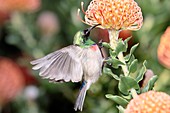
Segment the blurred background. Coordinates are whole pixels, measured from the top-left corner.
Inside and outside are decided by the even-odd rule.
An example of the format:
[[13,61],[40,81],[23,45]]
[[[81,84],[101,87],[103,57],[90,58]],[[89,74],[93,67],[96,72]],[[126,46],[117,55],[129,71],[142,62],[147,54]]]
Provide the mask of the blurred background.
[[[85,29],[89,26],[83,24],[77,17],[77,9],[81,7],[80,2],[84,1],[85,3],[84,7],[86,8],[90,1],[90,0],[17,0],[0,0],[0,113],[75,113],[74,109],[74,104],[79,91],[80,83],[58,83],[54,84],[42,79],[38,76],[38,72],[31,69],[32,67],[29,62],[34,59],[39,58],[49,53],[71,44],[72,44],[74,35],[77,31]],[[170,66],[165,64],[170,64],[170,46],[165,50],[166,54],[166,62],[164,58],[157,57],[158,52],[158,47],[160,44],[160,40],[165,31],[170,24],[170,4],[169,0],[136,0],[142,10],[144,18],[144,22],[143,26],[140,30],[135,32],[127,31],[122,31],[119,37],[125,39],[130,36],[133,36],[129,43],[129,47],[139,42],[139,46],[135,52],[135,54],[140,64],[146,59],[147,61],[147,68],[151,69],[159,78],[155,85],[154,90],[163,91],[170,94]],[[111,93],[112,94],[118,94],[117,81],[107,75],[103,75],[96,83],[92,85],[87,94],[83,111],[80,113],[118,113],[114,102],[105,98],[105,94]],[[91,38],[97,42],[102,39],[108,43],[108,34],[106,30],[96,29],[91,32]],[[120,74],[115,69],[115,73]],[[168,35],[170,39],[170,30]],[[162,60],[167,63],[161,62]],[[83,12],[81,16],[83,17]]]

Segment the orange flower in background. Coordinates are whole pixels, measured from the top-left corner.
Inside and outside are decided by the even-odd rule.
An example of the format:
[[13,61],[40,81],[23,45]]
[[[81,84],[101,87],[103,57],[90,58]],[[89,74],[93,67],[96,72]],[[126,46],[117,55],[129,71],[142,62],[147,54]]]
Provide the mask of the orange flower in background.
[[0,9],[1,11],[10,12],[16,11],[27,12],[32,12],[38,10],[40,6],[41,1],[39,0],[0,0]]
[[15,98],[18,93],[23,89],[24,85],[24,80],[22,72],[20,69],[20,67],[14,62],[10,59],[6,58],[0,57],[0,106],[3,105],[8,102]]
[[84,12],[85,16],[85,21],[82,21],[85,23],[92,26],[98,24],[102,24],[98,27],[105,29],[113,29],[120,30],[125,29],[132,30],[136,30],[140,29],[143,23],[143,18],[142,14],[141,9],[138,5],[134,0],[92,0],[86,11],[83,10],[83,1],[82,4],[82,11]]
[[145,93],[144,93],[135,97],[135,98],[131,100],[127,107],[125,111],[125,113],[170,113],[170,96],[165,93],[161,92],[150,91]]
[[170,27],[168,27],[163,35],[162,35],[159,46],[158,45],[157,53],[158,59],[161,64],[167,68],[169,68],[170,70],[170,43],[169,45],[170,39]]

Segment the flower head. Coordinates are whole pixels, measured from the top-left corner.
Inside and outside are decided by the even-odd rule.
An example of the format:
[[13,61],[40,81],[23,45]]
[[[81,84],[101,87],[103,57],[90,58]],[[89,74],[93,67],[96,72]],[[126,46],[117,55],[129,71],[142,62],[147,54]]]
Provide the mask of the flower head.
[[40,6],[40,0],[0,0],[0,10],[2,11],[11,12],[15,11],[28,12],[36,11]]
[[150,91],[145,93],[144,93],[140,95],[139,95],[130,101],[130,102],[127,107],[125,111],[125,113],[170,113],[170,96],[165,93],[161,92]]
[[37,24],[43,36],[50,37],[54,35],[54,34],[59,32],[60,29],[59,20],[57,16],[57,15],[52,12],[48,11],[44,11],[46,12],[42,12],[39,16],[37,22]]
[[141,28],[143,22],[143,18],[142,14],[141,9],[138,5],[134,0],[92,0],[86,11],[83,10],[83,1],[82,4],[82,11],[83,11],[85,15],[85,19],[84,23],[85,23],[92,26],[98,24],[102,24],[98,27],[105,29],[113,29],[120,30],[124,29],[133,30],[137,30]]
[[14,62],[10,59],[2,57],[0,57],[0,106],[10,101],[15,98],[18,93],[23,89],[24,85],[24,80],[22,71],[21,71],[19,66]]
[[168,27],[165,32],[162,36],[160,42],[160,43],[157,50],[157,54],[159,62],[167,68],[169,68],[170,70],[170,43],[169,45],[170,39],[170,27]]

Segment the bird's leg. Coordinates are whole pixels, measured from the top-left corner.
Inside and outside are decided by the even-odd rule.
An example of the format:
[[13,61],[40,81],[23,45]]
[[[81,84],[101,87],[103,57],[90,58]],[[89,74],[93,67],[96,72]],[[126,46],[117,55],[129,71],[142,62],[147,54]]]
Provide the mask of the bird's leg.
[[100,50],[102,56],[104,59],[104,55],[102,51],[103,45],[102,46],[103,40],[102,39],[97,43],[99,44],[97,44]]

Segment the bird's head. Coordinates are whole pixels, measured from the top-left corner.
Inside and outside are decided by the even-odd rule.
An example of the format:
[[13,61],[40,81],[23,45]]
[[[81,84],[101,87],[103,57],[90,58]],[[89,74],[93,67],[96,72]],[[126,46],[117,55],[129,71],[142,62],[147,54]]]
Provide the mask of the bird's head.
[[74,37],[74,41],[73,44],[76,45],[84,45],[89,38],[90,33],[92,29],[93,29],[97,26],[101,24],[97,24],[97,25],[91,27],[82,31],[78,31],[75,35]]

